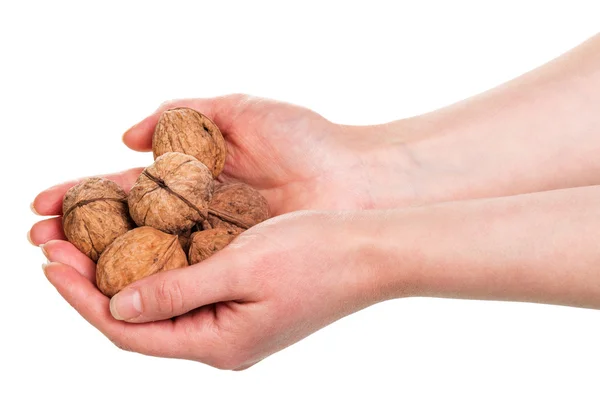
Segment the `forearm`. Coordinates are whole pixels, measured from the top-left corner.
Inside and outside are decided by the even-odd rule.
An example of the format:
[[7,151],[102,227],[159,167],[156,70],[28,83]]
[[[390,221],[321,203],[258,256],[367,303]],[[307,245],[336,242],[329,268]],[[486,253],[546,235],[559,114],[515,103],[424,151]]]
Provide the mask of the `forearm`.
[[[600,150],[600,118],[597,113],[600,106],[600,34],[557,59],[533,71],[483,94],[434,112],[381,127],[380,133],[387,138],[388,148],[379,159],[389,159],[385,164],[380,161],[380,169],[389,175],[397,175],[399,168],[410,173],[411,186],[419,191],[415,203],[421,203],[509,195],[577,186],[600,184],[600,164],[596,161]],[[399,202],[390,197],[387,207],[392,207]]]
[[372,223],[373,243],[378,249],[378,256],[372,259],[378,266],[374,277],[382,299],[408,295],[522,301],[600,308],[600,187],[586,187],[496,199],[446,203],[429,207],[390,211]]

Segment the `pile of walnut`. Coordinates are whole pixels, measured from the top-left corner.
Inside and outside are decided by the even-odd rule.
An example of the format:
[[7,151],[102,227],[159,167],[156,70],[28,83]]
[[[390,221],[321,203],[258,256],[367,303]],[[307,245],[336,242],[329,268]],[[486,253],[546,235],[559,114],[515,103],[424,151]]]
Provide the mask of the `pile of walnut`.
[[258,191],[243,183],[222,183],[216,180],[225,166],[226,144],[220,131],[210,119],[192,109],[179,108],[166,111],[161,116],[153,136],[154,163],[143,171],[127,195],[115,182],[101,178],[90,178],[71,188],[65,195],[63,202],[63,227],[67,239],[97,263],[96,276],[97,287],[110,298],[128,284],[158,272],[182,267],[200,262],[226,246],[241,232],[269,218],[268,204]]

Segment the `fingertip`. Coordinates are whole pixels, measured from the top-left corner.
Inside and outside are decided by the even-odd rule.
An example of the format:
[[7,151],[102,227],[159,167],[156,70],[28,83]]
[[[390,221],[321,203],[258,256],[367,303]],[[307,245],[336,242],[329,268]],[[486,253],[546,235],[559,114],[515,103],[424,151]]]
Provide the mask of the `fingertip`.
[[76,248],[74,245],[67,241],[61,240],[51,240],[41,246],[43,253],[50,262],[56,262],[68,265],[75,269],[78,273],[87,278],[91,281],[95,281],[95,263],[88,257]]
[[65,265],[58,262],[47,262],[42,265],[43,273],[52,285],[56,287],[58,283],[57,279],[65,269]]
[[126,193],[128,193],[139,177],[144,169],[143,167],[137,167],[139,168],[134,168],[106,177],[111,179],[121,186]]
[[77,182],[69,182],[67,183],[57,184],[40,192],[34,199],[30,206],[33,213],[39,216],[53,216],[62,214],[62,210],[63,196],[67,189],[74,185]]
[[45,198],[52,189],[52,187],[41,192],[35,197],[33,201],[30,205],[30,208],[33,213],[38,216],[43,216],[55,214],[51,212],[56,210],[51,210],[44,204]]
[[42,220],[34,224],[28,232],[27,237],[31,244],[35,246],[46,243],[52,240],[66,240],[62,226],[62,219],[58,217],[51,218]]
[[31,245],[36,246],[36,247],[40,245],[36,245],[33,241],[31,237],[31,228],[27,233],[27,239]]
[[111,298],[109,307],[112,315],[115,319],[120,321],[143,322],[143,320],[136,320],[142,314],[142,303],[139,291],[127,289],[122,291]]
[[48,260],[50,260],[49,254],[45,246],[47,245],[45,244],[40,244],[39,247],[41,250],[43,254],[46,258]]
[[152,149],[152,136],[157,122],[160,116],[160,113],[154,113],[130,128],[123,134],[122,139],[123,143],[132,150],[141,151],[148,151]]
[[35,207],[35,198],[34,201],[30,203],[30,210],[36,215],[41,216],[40,212],[39,214]]

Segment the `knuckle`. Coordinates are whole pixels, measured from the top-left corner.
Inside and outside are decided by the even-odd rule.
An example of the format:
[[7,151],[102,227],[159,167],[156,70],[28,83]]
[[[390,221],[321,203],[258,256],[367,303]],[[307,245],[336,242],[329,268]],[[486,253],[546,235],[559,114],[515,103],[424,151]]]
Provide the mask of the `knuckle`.
[[169,315],[175,315],[177,311],[182,311],[184,306],[183,293],[180,285],[177,280],[173,280],[161,279],[154,288],[154,299],[156,302],[156,312]]

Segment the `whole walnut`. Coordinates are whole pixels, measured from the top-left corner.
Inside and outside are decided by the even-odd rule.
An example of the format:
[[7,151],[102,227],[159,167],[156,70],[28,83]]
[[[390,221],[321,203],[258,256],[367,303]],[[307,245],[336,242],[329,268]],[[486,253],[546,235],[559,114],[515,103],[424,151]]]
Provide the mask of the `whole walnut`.
[[265,198],[255,189],[243,183],[224,183],[216,186],[208,210],[209,214],[208,221],[203,223],[205,229],[208,228],[206,222],[213,228],[225,228],[235,231],[240,232],[268,219],[270,216],[268,204]]
[[207,217],[208,204],[212,196],[213,190],[213,181],[212,176],[208,168],[194,157],[180,153],[171,152],[158,157],[154,163],[143,171],[130,191],[128,201],[131,216],[138,226],[150,226],[168,233],[178,234],[186,231]]
[[101,255],[97,265],[96,274],[96,282],[99,289],[110,298],[123,288],[135,281],[159,272],[188,266],[187,258],[181,247],[177,236],[164,233],[151,227],[141,227],[132,230],[116,239]]
[[127,196],[121,187],[114,182],[103,178],[89,178],[76,185],[67,191],[63,199],[63,228],[68,241],[93,260],[97,261],[100,255],[105,249],[110,244],[118,237],[134,227],[134,225],[129,216],[127,204]]
[[227,150],[223,136],[215,123],[206,116],[190,108],[175,108],[163,112],[156,126],[152,141],[154,158],[169,152],[179,152],[193,156],[208,167],[215,178],[222,172],[225,162]]
[[206,259],[225,247],[239,234],[236,232],[222,228],[206,230],[193,233],[191,239],[191,243],[188,256],[190,264],[196,264]]

